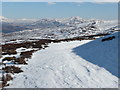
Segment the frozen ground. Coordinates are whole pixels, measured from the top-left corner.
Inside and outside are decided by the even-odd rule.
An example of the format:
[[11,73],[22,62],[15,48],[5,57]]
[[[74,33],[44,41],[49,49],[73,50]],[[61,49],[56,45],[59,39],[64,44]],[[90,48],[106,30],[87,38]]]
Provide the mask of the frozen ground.
[[[114,61],[111,61],[115,58],[110,59],[107,58],[108,56],[110,51],[106,51],[108,50],[104,48],[108,48],[108,49],[112,48],[113,52],[114,53],[109,55],[111,55],[115,56],[115,54],[117,54],[113,49],[117,50],[117,47],[114,47],[116,43],[114,42],[117,40],[111,40],[108,45],[107,41],[105,42],[101,42],[100,39],[97,40],[93,42],[90,42],[90,40],[76,41],[67,42],[55,43],[51,43],[48,48],[35,52],[32,57],[33,58],[28,61],[28,65],[24,66],[22,66],[22,69],[24,72],[14,75],[14,79],[13,80],[7,88],[117,88],[118,86],[118,78],[113,74],[117,72],[115,71],[114,73],[110,68],[109,70],[109,65],[111,64],[111,68],[114,70],[113,66],[117,64],[116,60]],[[101,62],[99,61],[98,57],[94,55],[105,55],[101,58]],[[105,49],[103,54],[101,52],[101,50],[99,51],[97,51],[98,47],[102,47],[99,49],[104,49]],[[103,63],[103,65],[104,66],[100,66],[97,62]],[[85,52],[88,57],[86,58],[84,58],[84,56]],[[90,55],[94,57],[95,58],[89,58]],[[112,43],[111,47],[107,46]],[[105,67],[104,65],[108,65],[108,69],[107,67]],[[108,54],[105,54],[105,52],[108,53]],[[95,62],[95,60],[98,60],[98,61]],[[92,59],[91,61],[88,59]],[[113,62],[114,62],[112,65],[111,63]],[[99,54],[97,53],[100,52],[100,54]],[[101,44],[101,45],[98,44],[102,43]],[[104,46],[105,44],[106,46],[106,47]],[[83,48],[83,49],[81,48],[82,46]],[[83,54],[80,53],[83,52]],[[113,57],[111,56],[109,56],[109,57]],[[103,58],[104,60],[104,61],[102,60]],[[88,45],[87,47],[85,46]],[[93,50],[91,51],[88,50]],[[92,61],[93,59],[93,63]]]

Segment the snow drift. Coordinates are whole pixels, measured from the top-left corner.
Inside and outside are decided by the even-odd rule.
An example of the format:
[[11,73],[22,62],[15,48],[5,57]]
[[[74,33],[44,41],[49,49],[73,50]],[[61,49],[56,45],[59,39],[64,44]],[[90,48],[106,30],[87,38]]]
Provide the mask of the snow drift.
[[[118,45],[119,47],[118,42],[119,39],[120,41],[120,32],[116,33],[115,33],[111,35],[101,38],[98,39],[88,43],[81,46],[79,46],[73,49],[74,54],[75,53],[84,59],[92,63],[104,68],[110,72],[114,75],[118,77]],[[111,40],[108,40],[104,41],[105,39],[109,39],[110,37],[114,37],[112,36],[116,37]]]

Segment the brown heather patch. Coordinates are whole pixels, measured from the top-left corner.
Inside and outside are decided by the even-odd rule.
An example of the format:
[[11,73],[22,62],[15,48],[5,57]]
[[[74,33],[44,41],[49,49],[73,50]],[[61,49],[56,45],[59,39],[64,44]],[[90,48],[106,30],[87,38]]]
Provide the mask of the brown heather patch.
[[7,82],[13,79],[11,75],[9,74],[5,74],[7,75],[3,75],[2,80],[2,81],[1,85],[2,83],[1,87],[9,86],[9,84],[7,84]]
[[11,74],[23,72],[19,67],[13,66],[7,66],[1,69],[3,70],[7,73],[13,73]]
[[23,64],[23,65],[27,64],[25,60],[25,58],[19,57],[21,58],[16,58],[14,62],[16,64]]
[[7,55],[17,54],[17,52],[15,50],[11,49],[7,50],[4,50],[2,53],[2,55],[6,55],[9,54]]
[[111,40],[115,39],[115,36],[110,36],[112,37],[108,37],[101,40],[102,42]]
[[46,39],[42,39],[38,41],[29,42],[17,43],[13,43],[2,45],[2,52],[5,52],[2,54],[6,55],[7,53],[10,54],[16,54],[16,51],[14,51],[18,48],[22,48],[20,47],[27,48],[37,48],[41,49],[43,47],[40,45],[46,45],[52,41],[53,40]]
[[12,56],[14,57],[4,57],[6,58],[2,59],[2,62],[6,60],[8,61],[12,61],[16,59],[16,57]]
[[1,54],[0,57],[1,58],[2,58]]
[[33,52],[35,52],[35,50],[30,50],[32,51],[21,52],[20,56],[23,58],[31,58]]

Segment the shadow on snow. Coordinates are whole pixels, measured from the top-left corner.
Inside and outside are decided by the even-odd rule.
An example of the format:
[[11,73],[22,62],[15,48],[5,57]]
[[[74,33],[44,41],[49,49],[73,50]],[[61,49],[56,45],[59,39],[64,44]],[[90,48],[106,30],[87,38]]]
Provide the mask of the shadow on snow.
[[[113,40],[102,42],[100,41],[105,37],[101,38],[100,38],[96,40],[90,42],[81,46],[79,46],[73,49],[73,52],[77,55],[90,62],[94,64],[100,66],[98,67],[102,67],[104,68],[114,75],[118,77],[118,40],[117,42],[118,38],[117,36],[114,40]],[[116,33],[114,34],[112,34],[116,36],[118,34]],[[108,37],[107,35],[106,37]]]

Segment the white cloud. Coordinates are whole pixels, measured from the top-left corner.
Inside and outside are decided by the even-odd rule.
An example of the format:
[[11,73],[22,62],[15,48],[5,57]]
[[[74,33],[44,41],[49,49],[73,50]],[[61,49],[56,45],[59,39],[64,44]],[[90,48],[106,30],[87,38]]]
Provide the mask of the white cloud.
[[48,2],[49,5],[53,5],[57,3],[54,2]]

